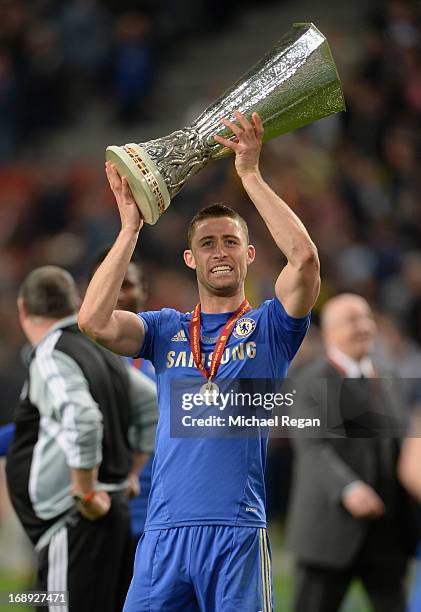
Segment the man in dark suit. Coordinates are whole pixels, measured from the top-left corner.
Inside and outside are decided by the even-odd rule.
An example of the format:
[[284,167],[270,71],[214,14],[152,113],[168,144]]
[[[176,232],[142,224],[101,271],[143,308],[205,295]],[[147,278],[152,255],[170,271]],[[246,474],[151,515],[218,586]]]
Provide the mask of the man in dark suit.
[[371,360],[370,355],[376,328],[369,305],[362,297],[351,294],[341,294],[327,303],[322,314],[322,332],[327,355],[301,369],[295,381],[297,395],[294,417],[313,417],[316,406],[323,406],[327,431],[319,439],[302,437],[294,440],[295,456],[294,479],[288,530],[289,545],[296,558],[294,612],[337,612],[353,577],[360,577],[376,612],[405,612],[404,580],[409,556],[408,541],[415,540],[415,532],[410,528],[409,538],[405,538],[403,531],[409,532],[406,508],[407,500],[397,480],[396,469],[399,452],[399,439],[404,427],[404,407],[396,384]]

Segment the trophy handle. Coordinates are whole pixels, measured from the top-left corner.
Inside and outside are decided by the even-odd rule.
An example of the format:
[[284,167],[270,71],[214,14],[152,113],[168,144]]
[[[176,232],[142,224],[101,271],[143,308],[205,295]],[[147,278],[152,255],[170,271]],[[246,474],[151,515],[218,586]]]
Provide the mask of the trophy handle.
[[136,143],[130,143],[123,146],[108,146],[106,150],[106,159],[112,162],[116,166],[120,176],[125,176],[133,195],[142,217],[147,224],[155,224],[160,216],[169,206],[171,199],[166,185],[155,164],[149,157],[146,151]]

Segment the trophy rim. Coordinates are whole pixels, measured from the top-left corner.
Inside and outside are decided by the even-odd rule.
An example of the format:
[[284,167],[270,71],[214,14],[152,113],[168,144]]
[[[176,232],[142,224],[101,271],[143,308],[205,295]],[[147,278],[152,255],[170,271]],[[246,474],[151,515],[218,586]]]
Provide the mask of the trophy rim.
[[147,224],[154,225],[158,220],[162,213],[168,208],[171,198],[165,183],[156,165],[150,158],[144,149],[136,143],[129,143],[122,146],[115,145],[111,145],[106,148],[106,159],[116,165],[120,175],[126,178],[142,217]]

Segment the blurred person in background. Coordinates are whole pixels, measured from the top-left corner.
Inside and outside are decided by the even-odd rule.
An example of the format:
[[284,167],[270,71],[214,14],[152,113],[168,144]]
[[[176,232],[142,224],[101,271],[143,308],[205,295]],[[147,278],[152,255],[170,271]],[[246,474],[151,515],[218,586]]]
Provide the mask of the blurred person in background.
[[[147,503],[150,490],[153,459],[153,453],[135,453],[130,476],[131,498],[129,504],[134,545],[134,550],[143,531],[146,519]],[[120,292],[117,304],[117,309],[138,313],[142,311],[146,302],[148,293],[147,283],[143,266],[134,258],[129,265]],[[155,370],[151,362],[140,357],[136,359],[125,357],[128,363],[136,368],[155,383]],[[92,272],[92,275],[108,253],[109,247],[97,256]],[[0,441],[1,439],[1,428],[0,430]]]
[[[134,549],[142,533],[146,518],[147,504],[151,483],[151,477],[153,458],[153,453],[134,453],[133,464],[128,478],[129,482],[127,492],[130,500],[129,505],[134,543]],[[140,312],[143,308],[147,298],[147,284],[144,272],[140,262],[133,260],[129,265],[126,276],[122,285],[118,302],[118,308],[136,313]],[[11,422],[0,427],[0,457],[6,455],[14,435],[15,423]],[[129,364],[136,368],[155,383],[155,371],[153,366],[148,360],[140,358],[135,359],[125,358]],[[93,274],[110,249],[106,249],[99,254],[95,261],[92,273]]]
[[22,284],[18,299],[19,318],[24,332],[33,349],[29,358],[29,371],[15,419],[16,431],[8,454],[6,468],[8,484],[12,504],[28,536],[36,548],[38,559],[37,590],[69,591],[69,612],[115,611],[121,609],[130,579],[132,542],[126,492],[133,451],[149,452],[153,450],[156,416],[156,394],[153,384],[133,368],[125,366],[120,359],[95,344],[79,331],[76,323],[79,298],[73,278],[64,269],[46,265],[31,272]]
[[90,98],[103,94],[110,53],[110,42],[112,30],[112,15],[106,7],[104,2],[97,0],[67,0],[58,8],[55,21],[59,37],[59,46],[58,50],[63,58],[66,68],[68,81],[66,90],[68,108],[73,110],[74,115],[80,114],[83,110]]
[[[315,406],[314,388],[321,384],[326,387],[327,419],[334,424],[332,436],[318,439],[297,439],[293,441],[296,455],[288,531],[289,545],[296,558],[296,564],[293,612],[337,612],[353,577],[361,579],[376,612],[404,612],[406,597],[404,583],[409,557],[415,546],[417,535],[407,508],[408,499],[397,479],[397,466],[399,454],[399,441],[404,425],[404,403],[395,385],[390,385],[390,374],[370,358],[376,327],[371,310],[366,300],[355,294],[341,294],[329,300],[322,310],[322,333],[327,357],[317,359],[301,369],[296,380],[298,393],[293,416],[310,416]],[[384,432],[377,432],[375,428],[385,428]]]
[[127,12],[120,16],[116,23],[116,41],[113,56],[113,78],[114,92],[117,108],[117,116],[122,122],[130,124],[142,117],[145,118],[145,99],[151,84],[153,71],[152,52],[149,37],[150,24],[146,16],[139,12]]

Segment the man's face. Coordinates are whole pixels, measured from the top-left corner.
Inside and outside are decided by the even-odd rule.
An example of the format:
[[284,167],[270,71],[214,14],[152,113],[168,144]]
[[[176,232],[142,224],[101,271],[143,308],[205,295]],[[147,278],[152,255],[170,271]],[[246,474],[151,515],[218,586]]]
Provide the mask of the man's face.
[[255,252],[253,246],[247,244],[245,232],[239,221],[228,217],[211,217],[196,224],[192,240],[191,250],[185,251],[184,258],[187,265],[196,271],[198,283],[213,295],[228,296],[234,295],[244,282],[247,272],[248,265],[254,260]]
[[136,313],[142,310],[147,297],[147,289],[143,273],[134,263],[130,263],[121,288],[117,303],[117,309],[129,311]]
[[365,300],[356,299],[348,301],[336,314],[328,334],[329,344],[335,346],[344,353],[357,360],[361,359],[371,351],[376,330],[376,325],[374,321],[372,312]]

